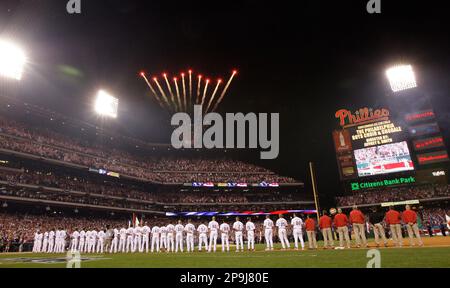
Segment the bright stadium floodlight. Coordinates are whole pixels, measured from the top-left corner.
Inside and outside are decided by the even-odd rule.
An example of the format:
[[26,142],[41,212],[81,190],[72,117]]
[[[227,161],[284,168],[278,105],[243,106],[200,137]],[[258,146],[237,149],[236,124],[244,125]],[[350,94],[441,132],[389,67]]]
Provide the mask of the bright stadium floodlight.
[[417,87],[415,76],[413,69],[411,65],[398,65],[390,68],[386,70],[386,75],[390,83],[391,88],[393,92],[397,92]]
[[112,96],[106,92],[102,90],[101,90],[97,93],[97,97],[95,103],[95,111],[100,115],[115,118],[117,118],[118,104],[118,99]]
[[13,79],[20,80],[22,76],[24,66],[26,62],[26,58],[25,54],[22,49],[17,46],[11,42],[0,39],[0,76],[2,76]]

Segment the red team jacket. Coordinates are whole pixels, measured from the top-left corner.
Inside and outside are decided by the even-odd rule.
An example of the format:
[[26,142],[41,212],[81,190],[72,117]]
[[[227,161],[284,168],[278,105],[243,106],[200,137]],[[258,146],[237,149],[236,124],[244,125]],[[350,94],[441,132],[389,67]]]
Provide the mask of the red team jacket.
[[402,214],[403,221],[406,223],[416,223],[417,221],[417,215],[415,211],[411,210],[405,210]]
[[328,215],[324,215],[319,218],[319,225],[320,229],[331,228],[332,224],[332,220],[331,217],[327,216]]
[[343,227],[348,225],[348,219],[346,215],[342,213],[339,213],[335,215],[334,219],[334,223],[335,227]]
[[310,218],[309,218],[307,219],[306,219],[305,223],[306,231],[315,231],[315,225],[316,227],[314,219]]
[[352,210],[350,213],[350,221],[353,225],[353,223],[360,224],[364,224],[365,222],[365,218],[363,213],[359,210]]
[[390,211],[386,212],[385,219],[387,225],[391,225],[400,224],[401,220],[401,216],[400,212],[399,212],[395,210],[388,210]]

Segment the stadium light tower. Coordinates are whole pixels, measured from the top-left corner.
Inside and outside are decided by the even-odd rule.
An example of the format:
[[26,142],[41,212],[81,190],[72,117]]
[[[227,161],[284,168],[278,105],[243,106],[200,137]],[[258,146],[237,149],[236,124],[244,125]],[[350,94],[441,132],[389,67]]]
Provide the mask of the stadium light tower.
[[95,103],[95,110],[99,115],[113,118],[117,118],[118,104],[118,99],[114,97],[108,93],[103,90],[99,90],[97,94],[96,100]]
[[391,88],[393,92],[397,92],[417,87],[415,76],[413,69],[411,65],[396,65],[386,70],[386,75],[390,83]]
[[21,79],[25,63],[26,63],[26,58],[25,54],[22,49],[15,44],[11,42],[4,40],[0,39],[0,76],[13,79],[20,80]]

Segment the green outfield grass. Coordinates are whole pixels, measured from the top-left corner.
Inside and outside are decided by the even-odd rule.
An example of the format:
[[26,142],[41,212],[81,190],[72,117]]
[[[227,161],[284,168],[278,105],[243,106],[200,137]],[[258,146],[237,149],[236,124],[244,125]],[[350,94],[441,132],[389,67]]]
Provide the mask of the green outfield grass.
[[[97,254],[81,255],[86,257],[101,258],[97,260],[82,261],[81,268],[139,267],[160,268],[238,268],[294,268],[311,267],[315,268],[336,267],[351,267],[364,268],[369,258],[366,257],[367,249],[334,250],[276,251],[266,252],[263,245],[257,245],[257,251],[238,253],[234,252],[224,253],[220,252],[212,253],[201,252],[170,254],[163,253],[155,254],[107,254],[101,255]],[[420,247],[410,248],[406,247],[401,249],[395,248],[381,248],[381,267],[450,267],[450,247]],[[21,253],[13,254],[0,254],[0,268],[10,267],[15,268],[31,267],[36,268],[62,268],[66,266],[66,262],[54,263],[23,263],[11,262],[23,257],[28,262],[30,258],[38,259],[58,258],[62,259],[66,256],[62,254],[57,255]]]

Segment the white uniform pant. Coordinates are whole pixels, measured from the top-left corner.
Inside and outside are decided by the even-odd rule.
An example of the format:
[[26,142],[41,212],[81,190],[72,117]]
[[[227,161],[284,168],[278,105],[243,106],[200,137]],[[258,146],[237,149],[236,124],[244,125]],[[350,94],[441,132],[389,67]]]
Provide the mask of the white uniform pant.
[[242,232],[236,232],[235,234],[236,250],[237,251],[239,251],[239,248],[242,252],[244,250],[243,237]]
[[209,252],[213,249],[214,252],[216,252],[216,248],[217,242],[218,233],[216,232],[211,232],[210,235],[208,250]]
[[41,252],[47,252],[48,241],[49,240],[44,238],[43,243],[41,248]]
[[203,243],[204,245],[206,250],[208,250],[207,234],[203,233],[199,235],[199,239],[198,248],[200,252],[202,249]]
[[140,236],[135,236],[134,240],[133,251],[134,252],[138,251],[139,250],[140,252],[140,249],[142,241],[142,237]]
[[248,250],[254,250],[255,238],[254,231],[247,231],[247,238]]
[[160,236],[160,246],[161,250],[163,248],[167,250],[168,246],[167,248],[167,237],[165,234],[164,236]]
[[108,252],[113,253],[117,253],[118,243],[118,238],[116,237],[114,237],[111,242],[110,251]]
[[54,245],[54,240],[49,240],[48,246],[47,249],[47,253],[53,253]]
[[69,249],[73,252],[77,251],[78,245],[78,240],[76,239],[72,239],[71,245],[71,249]]
[[191,233],[187,233],[186,237],[187,251],[188,252],[193,252],[194,250],[194,235]]
[[301,229],[295,229],[293,230],[294,244],[295,248],[298,249],[298,241],[300,241],[301,247],[303,250],[304,248],[304,243],[303,234]]
[[222,251],[225,251],[225,247],[227,252],[228,251],[230,250],[229,247],[229,235],[226,233],[222,233],[221,236]]
[[99,253],[104,253],[104,239],[99,239],[97,242],[97,247],[96,252]]
[[81,253],[84,253],[85,251],[85,242],[84,238],[80,238],[78,247],[78,251]]
[[144,235],[142,239],[141,247],[140,248],[140,252],[143,252],[145,247],[145,252],[148,253],[149,249],[149,237],[145,235]]
[[288,248],[290,248],[290,244],[287,237],[287,233],[286,229],[279,229],[278,234],[283,249]]
[[132,236],[128,236],[127,238],[126,249],[126,253],[131,252],[129,251],[133,251],[133,248],[134,240]]
[[167,241],[168,251],[173,252],[174,252],[174,237],[172,233],[169,233],[167,237]]
[[126,249],[126,238],[122,238],[122,236],[119,240],[119,246],[118,248],[119,252],[125,253]]
[[160,242],[159,235],[155,236],[152,236],[151,245],[151,252],[153,253],[156,248],[156,252],[159,252],[160,250],[160,245],[159,247]]
[[178,252],[179,248],[182,253],[183,251],[183,234],[179,233],[181,234],[176,234],[175,239],[175,252]]
[[96,241],[93,239],[89,239],[88,244],[87,253],[94,253],[95,251],[95,247]]
[[269,249],[273,249],[273,230],[271,229],[265,229],[265,234],[266,248]]

